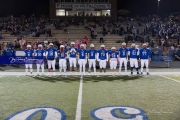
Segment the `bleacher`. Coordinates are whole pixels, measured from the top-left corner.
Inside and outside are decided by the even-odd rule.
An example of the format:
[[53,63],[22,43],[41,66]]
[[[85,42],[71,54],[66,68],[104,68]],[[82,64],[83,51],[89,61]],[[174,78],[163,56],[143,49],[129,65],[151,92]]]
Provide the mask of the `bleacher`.
[[[67,32],[64,32],[64,30],[56,30],[54,26],[52,25],[48,25],[46,26],[47,30],[49,27],[52,31],[52,36],[54,37],[46,37],[46,35],[40,35],[40,37],[32,37],[32,36],[29,31],[29,34],[27,34],[27,31],[25,32],[28,40],[28,42],[37,41],[38,39],[43,42],[46,38],[49,42],[60,39],[70,42],[74,41],[74,42],[78,40],[83,40],[85,35],[86,36],[87,36],[89,40],[89,43],[88,48],[90,44],[94,44],[97,50],[100,46],[101,45],[100,40],[99,40],[102,35],[104,39],[104,43],[103,43],[106,47],[106,49],[111,49],[112,45],[113,46],[117,48],[119,48],[120,47],[122,42],[124,42],[124,36],[120,36],[116,34],[108,34],[105,36],[104,36],[100,33],[101,31],[101,27],[97,27],[95,30],[99,33],[97,39],[91,39],[90,32],[88,29],[83,26],[79,26],[79,27],[71,25],[72,26],[67,27]],[[21,36],[12,36],[8,33],[3,33],[3,39],[0,40],[0,43],[5,42],[13,42],[15,38],[16,40],[17,38],[18,37],[23,37],[23,35]],[[116,43],[117,41],[121,41],[120,43]],[[130,44],[129,42],[128,47],[130,47],[131,43]],[[136,43],[139,45],[140,45],[140,43]]]

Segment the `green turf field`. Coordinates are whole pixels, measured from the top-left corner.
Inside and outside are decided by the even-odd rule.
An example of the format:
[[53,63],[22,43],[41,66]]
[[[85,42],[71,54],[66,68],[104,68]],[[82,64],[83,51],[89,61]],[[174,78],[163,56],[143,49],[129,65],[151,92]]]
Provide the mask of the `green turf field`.
[[[87,76],[83,78],[82,100],[81,111],[79,111],[81,114],[81,120],[97,120],[93,115],[93,110],[98,108],[113,107],[120,107],[139,108],[144,111],[144,116],[147,116],[147,120],[180,120],[180,83],[175,81],[171,80],[155,75],[149,76],[118,76],[114,77],[108,76],[102,76],[98,77],[94,76]],[[19,111],[28,109],[29,108],[46,107],[50,107],[57,108],[63,110],[66,115],[66,120],[75,120],[76,116],[76,111],[78,99],[80,80],[80,76],[73,77],[73,76],[65,78],[56,76],[57,77],[38,77],[22,76],[18,77],[14,76],[8,77],[3,75],[0,79],[0,120],[3,120],[14,114]],[[107,111],[103,111],[103,115],[108,118],[104,118],[103,120],[123,120],[119,118],[126,118],[133,117],[129,114],[125,114],[119,109],[115,109],[110,113],[118,119],[110,119]],[[41,116],[43,116],[43,112],[39,112],[32,117],[32,120],[41,120]],[[172,75],[165,77],[176,79],[176,76],[179,81],[179,76]],[[146,120],[144,119],[138,118],[140,119],[135,120]],[[56,120],[55,118],[48,120]]]

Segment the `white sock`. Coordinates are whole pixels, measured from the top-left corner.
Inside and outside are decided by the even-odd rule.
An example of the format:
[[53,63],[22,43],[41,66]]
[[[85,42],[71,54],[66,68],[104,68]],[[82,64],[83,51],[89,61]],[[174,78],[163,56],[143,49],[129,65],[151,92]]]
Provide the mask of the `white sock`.
[[42,74],[44,74],[44,66],[42,69]]
[[26,68],[25,70],[27,75],[28,69]]
[[40,69],[38,65],[37,68],[37,74],[39,74]]
[[62,67],[60,67],[60,74],[62,71]]
[[83,72],[85,75],[85,67],[83,67]]
[[146,72],[149,73],[149,68],[146,68]]
[[121,73],[122,67],[121,65],[119,68],[119,72]]
[[127,74],[127,66],[125,66],[125,71]]
[[141,68],[141,72],[143,72],[143,68]]
[[94,73],[96,73],[96,67],[94,67]]
[[62,69],[64,70],[64,73],[66,73],[66,68]]
[[80,75],[82,72],[82,67],[80,65]]

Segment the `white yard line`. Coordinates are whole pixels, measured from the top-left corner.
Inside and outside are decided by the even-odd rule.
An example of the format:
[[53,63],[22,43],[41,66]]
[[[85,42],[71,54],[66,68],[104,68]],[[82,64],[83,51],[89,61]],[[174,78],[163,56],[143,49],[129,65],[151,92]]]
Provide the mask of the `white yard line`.
[[166,77],[162,75],[157,75],[159,76],[169,80],[174,81],[180,83],[180,81],[167,77]]
[[81,76],[79,89],[78,98],[76,112],[76,116],[75,120],[81,120],[81,113],[82,109],[81,111],[82,107],[82,93],[83,83],[83,79]]

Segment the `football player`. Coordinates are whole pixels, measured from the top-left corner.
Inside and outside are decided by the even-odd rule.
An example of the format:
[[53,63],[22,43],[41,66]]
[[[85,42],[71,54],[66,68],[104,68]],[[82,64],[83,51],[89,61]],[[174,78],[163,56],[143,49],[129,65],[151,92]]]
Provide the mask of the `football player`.
[[120,63],[119,64],[119,72],[121,75],[122,66],[124,62],[125,72],[127,75],[127,67],[128,53],[128,49],[126,47],[126,43],[122,43],[122,46],[119,50]]
[[109,53],[109,58],[110,68],[112,72],[113,77],[115,74],[115,73],[117,66],[118,56],[118,52],[117,52],[115,47],[112,47],[110,52]]
[[74,69],[76,72],[76,63],[77,63],[76,59],[77,55],[76,57],[77,53],[77,51],[78,51],[76,47],[75,49],[75,43],[73,42],[71,42],[71,46],[68,51],[69,56],[70,68],[70,72],[72,72],[72,68],[74,65]]
[[106,71],[106,67],[108,60],[108,52],[105,48],[105,45],[101,45],[100,47],[101,47],[100,51],[99,49],[97,53],[97,57],[100,67],[100,73],[102,73],[102,69],[104,69],[104,74]]
[[[32,59],[33,57],[34,51],[35,50],[31,49],[31,45],[27,45],[27,49],[23,52],[25,52],[25,57],[28,59]],[[27,61],[25,65],[26,70],[25,71],[27,76],[28,70],[29,68],[30,70],[31,75],[33,71],[32,65],[32,61]]]
[[141,75],[143,75],[143,70],[145,64],[146,70],[147,75],[149,75],[149,63],[151,60],[151,52],[148,48],[147,50],[147,45],[145,42],[142,47],[144,48],[140,49],[139,55],[139,59],[141,62]]
[[42,70],[42,75],[44,75],[44,65],[45,51],[44,52],[43,47],[40,43],[38,46],[38,50],[37,48],[35,55],[37,60],[36,64],[37,66],[37,75],[39,75],[40,67]]
[[95,75],[96,73],[96,62],[97,56],[97,52],[94,48],[94,46],[92,43],[90,46],[90,50],[88,51],[88,55],[89,69],[89,73],[91,72],[91,68],[93,65],[94,73]]
[[61,75],[63,69],[64,73],[65,78],[66,76],[66,67],[67,69],[66,61],[67,51],[65,50],[65,46],[64,45],[60,45],[60,50],[58,50],[59,61],[59,65],[60,75]]
[[[78,61],[79,65],[80,69],[79,67],[80,72],[80,76],[81,75],[85,75],[85,68],[87,61],[87,52],[84,48],[84,44],[81,44],[80,47],[79,51],[78,49],[78,53],[79,59],[78,57],[79,60]],[[83,70],[83,74],[82,73]]]
[[134,44],[132,44],[130,49],[129,50],[130,62],[131,72],[131,76],[133,73],[133,69],[135,66],[137,74],[139,75],[138,66],[138,60],[137,60],[139,56],[139,52],[137,48],[136,50],[136,45]]
[[50,42],[49,47],[46,51],[46,56],[48,64],[48,75],[50,75],[51,66],[53,68],[54,74],[55,75],[56,75],[55,70],[55,64],[57,56],[57,52],[56,47],[55,49],[53,43],[51,43]]

